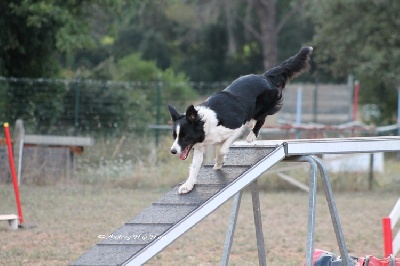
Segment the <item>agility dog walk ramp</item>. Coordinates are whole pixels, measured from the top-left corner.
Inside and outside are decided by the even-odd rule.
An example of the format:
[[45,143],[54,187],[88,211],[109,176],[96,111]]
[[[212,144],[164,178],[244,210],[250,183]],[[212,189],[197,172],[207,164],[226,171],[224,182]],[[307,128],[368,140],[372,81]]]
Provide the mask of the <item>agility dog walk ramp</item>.
[[70,265],[122,265],[127,264],[138,265],[143,264],[175,240],[238,192],[248,185],[260,175],[276,163],[284,159],[285,155],[283,144],[275,147],[236,147],[231,148],[222,170],[213,171],[212,165],[206,165],[201,168],[198,177],[198,181],[193,190],[187,194],[181,195],[177,194],[178,186],[174,188],[158,201],[153,204],[113,233],[75,261]]
[[256,229],[260,265],[266,265],[265,250],[260,217],[258,195],[256,179],[280,160],[310,162],[310,185],[307,238],[306,257],[306,265],[310,265],[313,251],[316,205],[317,173],[319,169],[322,178],[325,194],[342,258],[344,258],[344,265],[351,265],[348,255],[335,204],[328,174],[321,160],[312,155],[334,153],[364,153],[400,151],[400,137],[377,137],[375,138],[360,138],[270,141],[257,141],[253,143],[237,142],[232,146],[222,169],[217,171],[212,170],[212,165],[205,165],[200,170],[197,183],[190,193],[182,195],[177,194],[178,185],[163,197],[111,234],[76,260],[70,265],[142,265],[229,199],[236,194],[228,229],[221,264],[227,265],[243,188],[250,185],[253,201],[254,220]]

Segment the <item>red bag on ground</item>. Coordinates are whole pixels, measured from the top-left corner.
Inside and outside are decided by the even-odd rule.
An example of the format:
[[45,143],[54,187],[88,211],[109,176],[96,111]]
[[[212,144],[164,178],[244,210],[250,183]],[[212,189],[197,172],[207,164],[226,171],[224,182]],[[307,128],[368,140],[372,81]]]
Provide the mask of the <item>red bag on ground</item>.
[[[350,262],[355,266],[400,266],[400,258],[396,259],[394,255],[391,255],[386,258],[380,259],[373,256],[369,256],[357,258],[353,256],[349,256]],[[329,252],[323,250],[315,249],[313,254],[312,265],[315,266],[342,266],[343,264],[340,256],[333,253]],[[305,262],[302,264],[305,266]]]
[[371,256],[367,256],[364,258],[359,258],[359,261],[360,265],[373,266],[400,266],[400,258],[398,258],[396,259],[394,255],[391,255],[386,258],[381,259],[377,259],[376,257]]

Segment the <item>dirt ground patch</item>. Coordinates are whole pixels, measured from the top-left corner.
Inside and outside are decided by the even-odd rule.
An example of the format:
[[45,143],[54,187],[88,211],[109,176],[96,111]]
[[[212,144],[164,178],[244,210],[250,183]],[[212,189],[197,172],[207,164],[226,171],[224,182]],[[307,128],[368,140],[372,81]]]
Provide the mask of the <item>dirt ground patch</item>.
[[[46,187],[22,186],[20,191],[25,221],[37,223],[37,228],[9,231],[6,222],[0,223],[0,265],[65,265],[74,260],[100,241],[98,235],[106,235],[111,233],[146,207],[163,195],[167,191],[151,189],[142,190],[75,185],[75,186],[51,186]],[[278,193],[262,192],[260,198],[268,265],[300,265],[305,256],[308,194],[300,192],[284,192]],[[334,194],[348,248],[351,253],[358,256],[372,254],[379,257],[383,257],[383,243],[381,229],[381,218],[388,215],[398,198],[400,193],[390,192],[348,192]],[[148,262],[149,265],[217,265],[220,261],[232,201],[230,200],[202,221],[196,226]],[[250,194],[246,192],[243,196],[229,265],[258,265],[257,249]],[[319,194],[317,200],[316,232],[315,247],[338,253],[338,249],[324,196]],[[12,185],[0,185],[0,214],[12,213],[16,212]]]

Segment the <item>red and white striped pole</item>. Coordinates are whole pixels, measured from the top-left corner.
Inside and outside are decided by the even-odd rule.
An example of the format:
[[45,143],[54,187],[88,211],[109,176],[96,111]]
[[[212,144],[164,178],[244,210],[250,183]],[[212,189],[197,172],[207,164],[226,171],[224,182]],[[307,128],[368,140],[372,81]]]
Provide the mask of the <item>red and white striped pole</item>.
[[12,149],[10,134],[9,129],[9,125],[8,123],[4,123],[4,130],[6,138],[6,141],[8,149],[9,160],[10,168],[13,184],[16,200],[18,212],[19,219],[21,224],[24,222],[20,200],[19,191],[18,185],[13,156]]

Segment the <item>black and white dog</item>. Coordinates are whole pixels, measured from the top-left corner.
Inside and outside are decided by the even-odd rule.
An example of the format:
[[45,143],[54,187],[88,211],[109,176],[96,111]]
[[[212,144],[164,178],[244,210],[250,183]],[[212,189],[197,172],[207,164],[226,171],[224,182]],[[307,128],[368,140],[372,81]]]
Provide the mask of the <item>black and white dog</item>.
[[193,147],[194,149],[193,160],[187,181],[179,187],[178,193],[182,194],[191,191],[196,181],[197,175],[202,164],[205,147],[209,144],[221,146],[216,156],[214,170],[221,169],[224,160],[224,156],[228,153],[230,145],[241,135],[246,124],[250,124],[252,128],[246,140],[250,142],[254,141],[257,137],[260,129],[263,125],[267,116],[277,113],[282,108],[283,90],[287,82],[310,68],[308,63],[313,47],[303,47],[297,55],[291,57],[278,66],[269,70],[262,75],[246,75],[235,80],[225,89],[210,96],[206,101],[195,107],[190,105],[184,114],[180,114],[175,108],[169,105],[169,109],[173,123],[173,135],[174,141],[171,148],[171,154],[178,154],[181,160],[185,160]]

